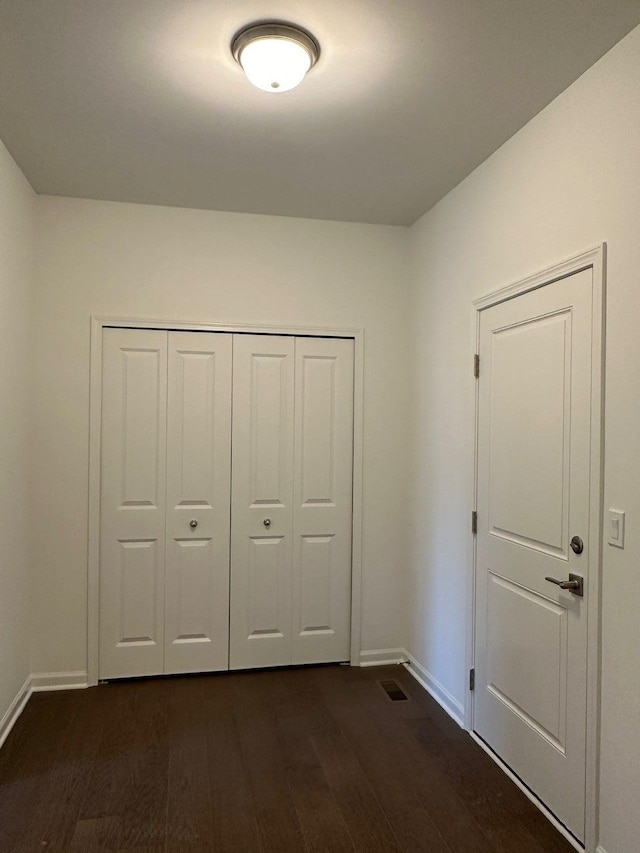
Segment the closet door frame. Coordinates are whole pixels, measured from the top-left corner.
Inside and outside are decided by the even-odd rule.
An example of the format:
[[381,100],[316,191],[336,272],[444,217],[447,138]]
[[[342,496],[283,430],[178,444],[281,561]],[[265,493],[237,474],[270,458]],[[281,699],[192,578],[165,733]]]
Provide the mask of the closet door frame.
[[100,517],[102,362],[103,329],[108,328],[127,328],[171,331],[214,332],[277,335],[300,337],[329,337],[353,339],[354,345],[353,482],[351,576],[351,623],[350,662],[352,666],[360,666],[361,636],[363,469],[364,334],[364,330],[345,328],[225,324],[118,317],[90,316],[90,402],[89,447],[87,617],[87,658],[88,686],[98,685],[99,662],[100,546]]

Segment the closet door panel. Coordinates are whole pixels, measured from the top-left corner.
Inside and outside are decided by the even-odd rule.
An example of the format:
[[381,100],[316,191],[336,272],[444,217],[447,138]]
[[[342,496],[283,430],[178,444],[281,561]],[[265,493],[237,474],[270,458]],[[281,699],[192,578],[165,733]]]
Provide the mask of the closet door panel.
[[153,330],[105,329],[103,340],[102,422],[101,451],[100,612],[100,679],[162,673],[163,667],[165,525],[166,373],[167,333]]
[[232,669],[289,664],[291,655],[291,548],[292,514],[294,378],[294,338],[260,335],[234,335],[232,507],[231,599],[230,664]]
[[232,336],[224,333],[188,332],[169,332],[168,362],[167,459],[167,548],[165,626],[165,672],[171,673],[228,669],[231,406]]
[[292,663],[311,663],[348,660],[350,647],[352,494],[353,436],[353,341],[348,339],[297,338],[295,346],[295,443],[294,466],[294,568],[292,579]]

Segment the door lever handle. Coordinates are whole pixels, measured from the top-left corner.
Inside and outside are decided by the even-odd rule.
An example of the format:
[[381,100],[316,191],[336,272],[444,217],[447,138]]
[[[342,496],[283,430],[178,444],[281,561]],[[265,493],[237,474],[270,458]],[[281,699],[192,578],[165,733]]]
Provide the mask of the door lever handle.
[[549,576],[545,576],[545,580],[558,585],[561,589],[568,590],[580,597],[583,597],[584,593],[584,581],[583,577],[570,572],[568,580],[560,580]]

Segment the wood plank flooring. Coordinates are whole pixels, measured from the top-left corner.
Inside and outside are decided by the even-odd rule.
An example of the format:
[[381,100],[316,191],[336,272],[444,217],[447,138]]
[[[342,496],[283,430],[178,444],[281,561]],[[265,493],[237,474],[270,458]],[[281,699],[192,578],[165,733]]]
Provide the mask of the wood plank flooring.
[[[0,753],[0,851],[4,853],[122,851],[145,853],[289,853],[347,853],[355,850],[364,853],[566,853],[573,850],[519,790],[400,666],[362,669],[330,666],[119,682],[81,691],[34,694]],[[392,702],[378,682],[389,678],[399,682],[410,701]]]

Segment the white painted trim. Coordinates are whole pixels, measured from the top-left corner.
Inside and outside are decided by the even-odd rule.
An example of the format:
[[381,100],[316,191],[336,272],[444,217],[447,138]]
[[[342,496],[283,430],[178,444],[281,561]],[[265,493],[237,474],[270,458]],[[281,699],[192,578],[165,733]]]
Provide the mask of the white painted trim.
[[595,850],[598,843],[599,830],[600,734],[600,704],[602,625],[602,586],[601,582],[603,537],[604,477],[604,436],[605,364],[606,258],[607,248],[604,242],[599,251],[594,249],[593,268],[592,382],[590,507],[589,512],[589,572],[588,583],[589,605],[587,632],[587,699],[586,752],[585,847],[587,851]]
[[473,301],[474,310],[478,312],[527,292],[549,284],[578,272],[589,267],[601,267],[606,245],[605,243],[553,265],[541,271],[502,288],[480,297]]
[[87,552],[88,556],[87,577],[87,669],[89,686],[98,685],[99,673],[99,576],[100,554],[100,473],[102,408],[101,401],[102,347],[102,322],[96,318],[91,318],[90,345],[90,382],[89,401],[90,407],[89,446],[88,499],[88,529]]
[[31,675],[25,681],[10,705],[0,722],[0,746],[1,748],[14,726],[24,709],[32,693],[31,682]]
[[92,316],[91,321],[98,327],[153,329],[173,331],[194,331],[301,336],[334,337],[340,337],[353,338],[362,333],[362,329],[346,327],[287,326],[263,324],[246,324],[213,322],[203,322],[199,320],[180,320],[161,318],[149,319],[130,317]]
[[460,727],[464,728],[464,707],[432,674],[421,665],[413,655],[406,653],[408,660],[404,661],[404,665],[407,670]]
[[[473,311],[475,338],[474,352],[479,352],[480,311],[591,267],[593,271],[592,339],[591,344],[592,368],[591,401],[591,469],[589,523],[589,552],[587,650],[586,774],[585,809],[585,850],[590,853],[596,850],[599,827],[599,759],[601,642],[601,604],[602,526],[604,475],[604,368],[605,350],[606,242],[600,245],[499,290],[474,300]],[[474,666],[476,544],[474,541],[473,562],[468,599],[472,603],[467,645],[467,670]],[[477,509],[478,486],[477,482],[478,386],[476,381],[474,391],[475,398],[474,485],[473,507]],[[465,727],[473,734],[473,694],[467,687],[466,700]]]
[[89,688],[87,671],[71,671],[73,672],[34,673],[31,677],[31,692],[39,692]]
[[90,320],[90,403],[89,458],[87,634],[87,677],[89,686],[97,685],[99,674],[99,614],[100,490],[102,336],[104,327],[173,330],[350,338],[354,340],[354,406],[352,554],[351,627],[350,658],[351,665],[360,665],[362,603],[363,475],[364,375],[364,330],[351,328],[250,325],[227,323],[206,323],[195,321],[92,316]]
[[603,846],[599,845],[598,846],[596,849],[596,853],[607,853],[607,852]]
[[402,648],[389,648],[387,649],[366,650],[360,652],[357,665],[361,667],[366,667],[392,665],[406,662],[408,657],[406,650]]
[[574,848],[581,853],[585,853],[585,849],[553,814],[511,770],[473,730],[470,734],[472,738],[494,761],[512,781],[542,813]]
[[[466,653],[465,680],[466,687],[464,699],[464,727],[467,731],[471,731],[473,727],[474,701],[474,694],[470,689],[468,674],[475,665],[475,600],[477,549],[477,536],[472,533],[470,524],[468,530],[472,540],[472,561],[470,582],[467,587],[465,599],[466,624]],[[480,322],[480,312],[474,307],[472,311],[473,331],[472,342],[473,340],[472,352],[469,358],[469,372],[470,380],[473,384],[474,410],[472,443],[473,451],[473,490],[471,506],[471,511],[477,511],[478,505],[478,445],[479,423],[479,383],[475,376],[475,372],[471,370],[472,361],[479,352]]]
[[63,672],[61,673],[38,673],[32,674],[27,678],[10,705],[0,722],[0,748],[1,748],[27,704],[31,696],[35,692],[72,689],[88,688],[87,672]]
[[354,390],[353,433],[352,533],[352,564],[350,661],[353,666],[357,665],[360,659],[361,646],[362,592],[363,517],[364,497],[363,498],[364,466],[363,458],[364,447],[364,331],[354,332]]

